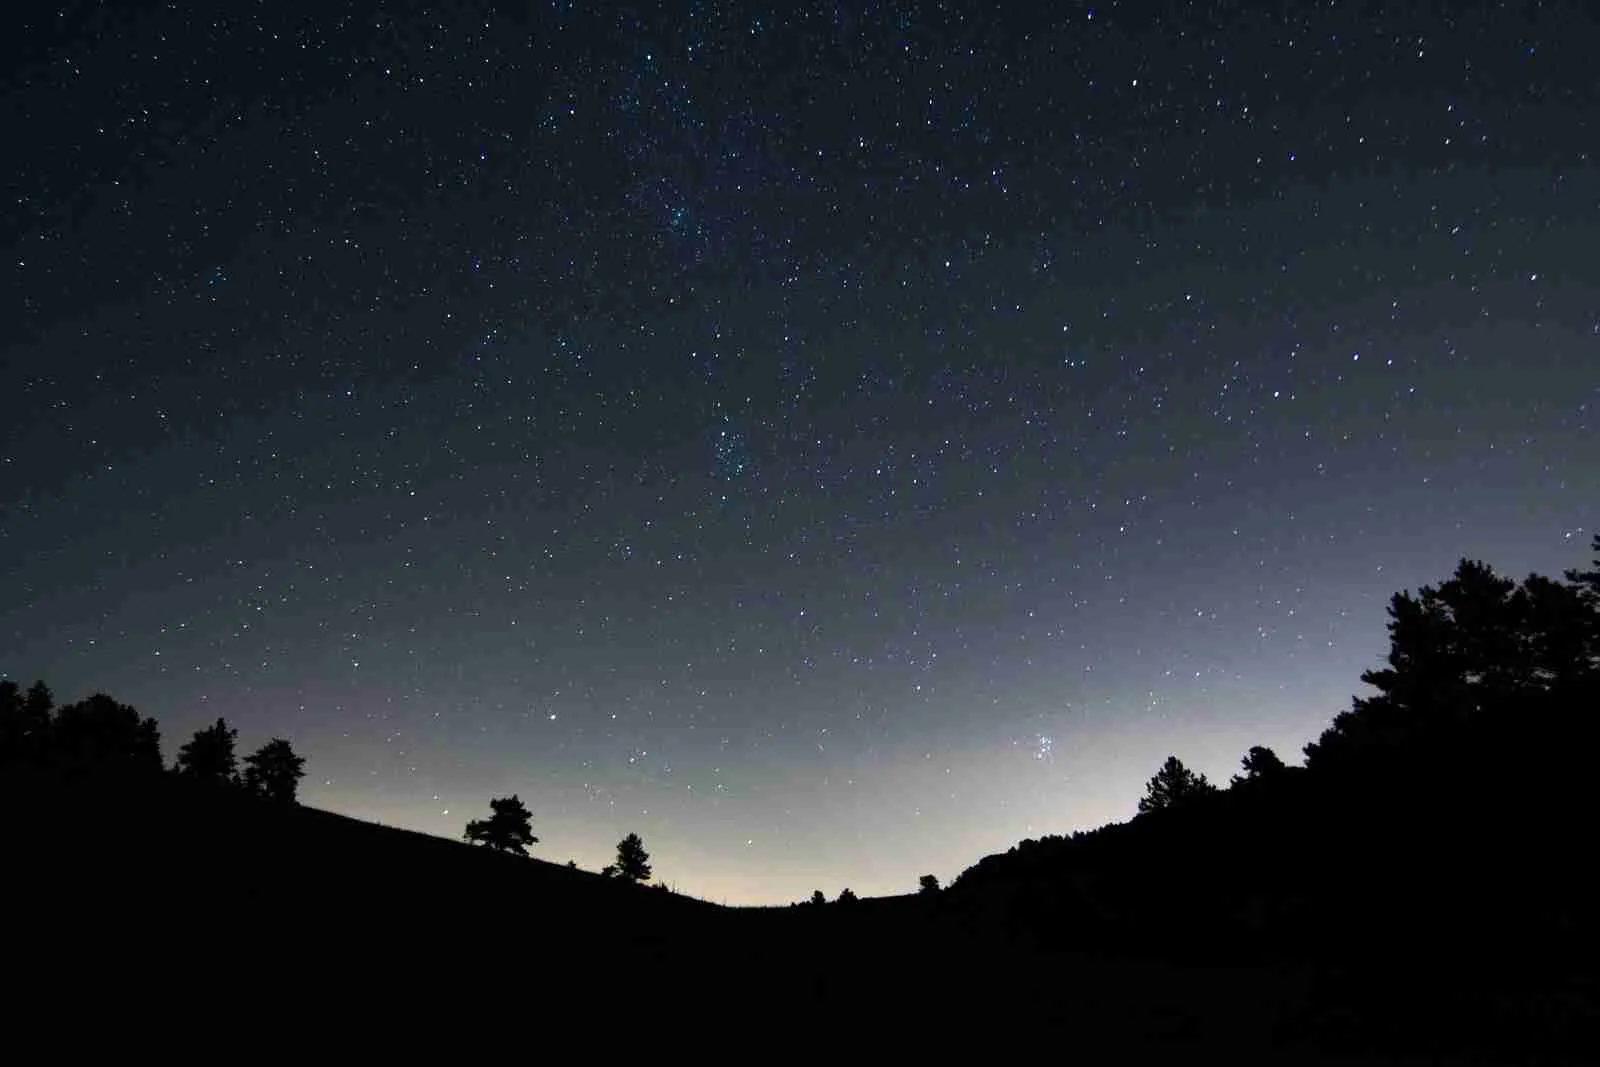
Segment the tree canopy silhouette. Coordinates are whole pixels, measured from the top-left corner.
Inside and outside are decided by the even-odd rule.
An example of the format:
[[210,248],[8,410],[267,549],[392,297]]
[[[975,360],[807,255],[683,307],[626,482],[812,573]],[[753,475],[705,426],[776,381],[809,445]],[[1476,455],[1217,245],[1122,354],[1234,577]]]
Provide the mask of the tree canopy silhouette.
[[533,816],[516,792],[508,797],[495,797],[490,800],[490,817],[467,822],[466,839],[480,845],[485,845],[501,853],[516,853],[520,856],[527,856],[529,845],[538,845],[539,841],[533,834]]
[[1316,741],[1306,745],[1307,768],[1315,770],[1353,766],[1379,759],[1422,757],[1433,742],[1497,716],[1558,710],[1595,696],[1600,662],[1600,572],[1568,572],[1569,585],[1533,574],[1520,584],[1499,576],[1485,563],[1463,559],[1449,581],[1393,595],[1388,609],[1390,646],[1385,667],[1364,672],[1361,680],[1378,691],[1376,695],[1355,697]]
[[809,899],[809,903],[816,905],[821,905],[826,903],[826,898],[822,890],[819,889],[814,891]]
[[142,718],[133,707],[119,703],[106,694],[96,693],[81,701],[63,706],[57,710],[48,730],[47,759],[59,768],[75,772],[156,774],[162,770],[158,728],[154,718]]
[[1279,756],[1269,747],[1256,745],[1249,748],[1241,761],[1241,766],[1244,773],[1233,777],[1231,784],[1237,785],[1243,782],[1252,782],[1272,778],[1285,771],[1287,767]]
[[464,834],[466,841],[482,844],[497,851],[512,852],[525,856],[528,845],[538,843],[539,838],[533,835],[531,828],[531,813],[514,793],[511,797],[490,799],[491,815],[490,819],[468,821]]
[[940,891],[940,885],[939,880],[934,874],[924,874],[919,880],[919,892],[924,895],[937,895]]
[[180,775],[205,783],[219,785],[234,784],[237,780],[237,763],[234,750],[237,731],[227,726],[224,718],[218,718],[213,725],[197,731],[189,742],[180,747],[175,769]]
[[295,753],[287,740],[274,738],[246,758],[242,781],[247,791],[276,802],[295,803],[299,781],[304,775],[305,759]]
[[1175,756],[1169,756],[1157,773],[1147,782],[1146,795],[1138,802],[1138,812],[1143,813],[1166,809],[1187,804],[1200,796],[1216,792],[1215,788],[1203,775],[1191,771]]
[[837,903],[842,904],[853,904],[858,902],[857,896],[849,887],[842,889],[837,899]]
[[616,862],[613,866],[615,875],[633,882],[644,882],[649,880],[652,874],[652,869],[648,862],[649,856],[643,846],[642,841],[637,833],[630,833],[618,843]]
[[48,757],[53,696],[43,681],[36,681],[24,694],[15,681],[3,680],[0,684],[0,768],[41,765]]

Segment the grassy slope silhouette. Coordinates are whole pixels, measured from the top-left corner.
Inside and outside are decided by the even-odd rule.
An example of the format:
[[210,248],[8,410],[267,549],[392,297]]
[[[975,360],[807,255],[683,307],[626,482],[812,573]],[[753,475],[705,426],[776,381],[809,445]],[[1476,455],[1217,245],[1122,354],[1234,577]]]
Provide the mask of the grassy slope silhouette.
[[[1104,1047],[1132,1060],[1170,1051],[1287,1056],[1300,1063],[1347,1054],[1581,1062],[1599,1032],[1592,854],[1600,716],[1598,604],[1571,616],[1493,589],[1473,602],[1468,584],[1441,587],[1448,609],[1424,643],[1392,623],[1400,681],[1319,740],[1320,760],[1086,834],[1028,842],[979,862],[943,893],[786,908],[729,909],[547,863],[198,785],[174,776],[0,775],[11,898],[8,946],[47,985],[93,973],[100,988],[135,988],[157,974],[192,1001],[271,1003],[274,991],[299,990],[299,1011],[323,997],[343,1020],[360,1007],[391,1012],[422,989],[472,990],[457,1010],[474,1019],[545,1017],[569,1026],[616,1025],[623,1018],[722,1031],[776,1024],[841,1034],[875,1030],[920,1037],[1025,1035],[1079,1051]],[[1372,746],[1369,723],[1409,725]]]

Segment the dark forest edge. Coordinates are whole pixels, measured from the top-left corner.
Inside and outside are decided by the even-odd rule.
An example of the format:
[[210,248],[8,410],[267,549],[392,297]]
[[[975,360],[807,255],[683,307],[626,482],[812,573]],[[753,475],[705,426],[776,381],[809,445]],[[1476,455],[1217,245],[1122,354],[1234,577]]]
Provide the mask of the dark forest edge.
[[[1593,750],[1570,743],[1592,741],[1600,705],[1600,540],[1594,537],[1595,570],[1568,570],[1563,582],[1533,573],[1520,582],[1499,576],[1485,563],[1464,559],[1445,583],[1393,595],[1388,609],[1390,646],[1386,666],[1361,675],[1378,694],[1356,698],[1305,751],[1304,767],[1288,766],[1271,748],[1252,746],[1226,789],[1218,787],[1170,756],[1148,782],[1135,819],[1071,835],[1025,840],[1003,855],[986,857],[943,891],[932,874],[921,877],[918,895],[963,894],[1079,857],[1094,864],[1101,853],[1124,851],[1110,842],[1146,835],[1166,847],[1185,835],[1261,833],[1260,848],[1282,851],[1288,843],[1285,811],[1323,823],[1330,812],[1311,810],[1323,801],[1347,806],[1342,822],[1368,812],[1374,801],[1433,809],[1442,796],[1463,815],[1487,801],[1515,808],[1569,784],[1551,773],[1572,758],[1588,759]],[[14,679],[0,680],[0,775],[12,782],[71,784],[91,782],[131,790],[163,773],[199,787],[294,805],[306,762],[283,738],[272,738],[241,761],[235,754],[238,733],[222,718],[192,735],[169,768],[163,763],[159,723],[101,692],[59,707],[42,679],[24,691]],[[467,822],[464,840],[521,856],[537,842],[528,809],[516,795],[490,799],[490,818]],[[638,834],[628,834],[618,844],[618,860],[601,874],[648,882],[652,871]],[[1588,790],[1577,790],[1573,808],[1547,808],[1542,815],[1553,825],[1588,807]],[[846,888],[838,899],[852,903],[857,896]],[[819,889],[807,903],[826,902]]]
[[[1591,923],[1568,875],[1597,810],[1592,773],[1600,714],[1600,562],[1593,571],[1567,571],[1564,583],[1535,574],[1515,583],[1480,562],[1462,560],[1450,580],[1391,598],[1387,665],[1362,674],[1376,695],[1356,698],[1305,751],[1304,767],[1287,766],[1270,748],[1251,747],[1228,787],[1221,790],[1171,756],[1150,780],[1134,820],[1068,836],[1028,840],[967,870],[948,892],[1006,898],[1011,918],[1057,907],[1097,919],[1102,931],[1136,923],[1157,939],[1204,911],[1208,926],[1234,937],[1275,929],[1294,912],[1296,926],[1323,949],[1362,943],[1346,916],[1411,925],[1411,937],[1439,934],[1467,899],[1481,906],[1486,885],[1533,910],[1516,916],[1484,912],[1470,926],[1481,931],[1490,917],[1553,931]],[[1438,897],[1416,900],[1455,877],[1463,880]]]

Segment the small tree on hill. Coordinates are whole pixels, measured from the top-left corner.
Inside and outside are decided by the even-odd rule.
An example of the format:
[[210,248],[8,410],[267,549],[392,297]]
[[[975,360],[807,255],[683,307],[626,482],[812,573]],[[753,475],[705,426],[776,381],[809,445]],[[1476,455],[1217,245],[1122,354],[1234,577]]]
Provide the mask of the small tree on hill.
[[826,903],[826,899],[824,893],[819,889],[814,891],[809,900],[812,905],[822,905]]
[[540,841],[531,831],[531,813],[514,793],[511,797],[490,799],[491,814],[490,819],[468,821],[464,834],[466,841],[482,844],[494,850],[515,853],[526,856],[527,847]]
[[857,902],[858,898],[850,888],[846,887],[840,893],[837,899],[837,903],[842,904],[853,904]]
[[919,880],[919,892],[923,895],[935,895],[939,893],[941,888],[938,878],[932,874],[924,874]]
[[181,776],[212,784],[231,784],[237,781],[237,764],[234,749],[237,731],[228,727],[224,719],[219,718],[213,725],[196,732],[191,740],[180,748],[176,762],[176,770]]
[[275,738],[246,758],[242,782],[249,792],[277,802],[295,803],[298,784],[304,773],[305,759],[294,753],[288,741]]
[[644,882],[649,880],[652,874],[652,869],[648,862],[649,857],[638,834],[630,833],[618,843],[616,863],[614,865],[614,874],[631,882]]
[[1146,794],[1138,803],[1139,813],[1145,813],[1184,805],[1201,796],[1217,791],[1204,775],[1189,771],[1176,756],[1169,756],[1158,772],[1148,781]]

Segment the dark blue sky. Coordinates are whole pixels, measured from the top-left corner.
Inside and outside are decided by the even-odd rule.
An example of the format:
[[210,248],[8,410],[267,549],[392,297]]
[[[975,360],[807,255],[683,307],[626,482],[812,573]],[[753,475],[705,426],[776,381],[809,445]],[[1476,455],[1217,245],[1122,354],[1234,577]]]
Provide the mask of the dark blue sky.
[[640,832],[666,882],[729,902],[904,891],[1018,840],[1129,816],[1146,778],[1169,752],[1224,781],[1250,743],[1297,756],[1381,656],[1387,595],[1443,576],[1466,554],[1516,574],[1582,564],[1600,496],[1600,183],[1595,14],[1585,4],[1512,4],[1444,20],[1413,5],[781,5],[280,5],[208,13],[155,5],[23,7],[5,54],[6,199],[0,353],[8,404],[0,430],[0,674],[49,680],[65,700],[101,688],[161,719],[168,757],[193,729],[224,714],[248,747],[285,735],[309,758],[310,803],[451,836],[513,790],[533,809],[543,857],[600,866],[623,833]]

